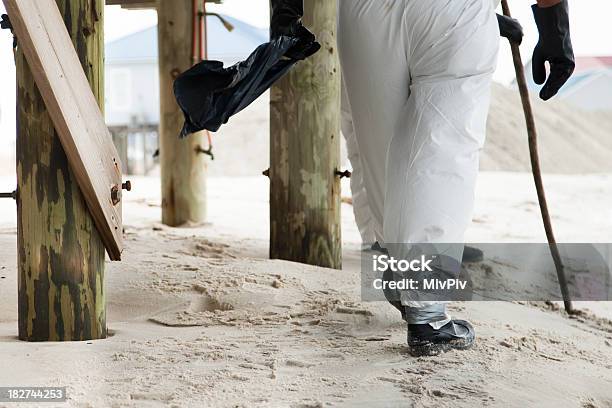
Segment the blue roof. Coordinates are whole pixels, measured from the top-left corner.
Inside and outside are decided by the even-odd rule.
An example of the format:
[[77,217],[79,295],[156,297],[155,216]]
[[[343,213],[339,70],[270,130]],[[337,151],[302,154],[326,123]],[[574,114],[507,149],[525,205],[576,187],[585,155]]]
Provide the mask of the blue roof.
[[[229,32],[216,16],[207,16],[208,53],[210,59],[222,60],[240,60],[251,54],[257,46],[268,41],[269,37],[269,30],[255,27],[237,19],[223,15],[226,20],[234,26],[234,30]],[[157,27],[154,26],[110,42],[105,45],[106,63],[156,61],[158,57]]]
[[592,72],[585,72],[577,74],[571,76],[565,84],[561,91],[566,91],[588,78],[589,78],[595,73],[591,71]]

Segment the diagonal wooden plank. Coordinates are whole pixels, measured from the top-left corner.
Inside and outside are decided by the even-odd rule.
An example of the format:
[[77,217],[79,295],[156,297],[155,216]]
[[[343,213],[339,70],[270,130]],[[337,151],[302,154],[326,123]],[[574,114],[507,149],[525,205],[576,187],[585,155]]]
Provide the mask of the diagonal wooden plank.
[[87,80],[60,13],[54,0],[3,0],[19,44],[23,51],[53,122],[73,172],[111,260],[120,260],[123,247],[122,232],[121,202],[114,204],[110,193],[113,188],[121,189],[122,177],[120,160],[101,112]]

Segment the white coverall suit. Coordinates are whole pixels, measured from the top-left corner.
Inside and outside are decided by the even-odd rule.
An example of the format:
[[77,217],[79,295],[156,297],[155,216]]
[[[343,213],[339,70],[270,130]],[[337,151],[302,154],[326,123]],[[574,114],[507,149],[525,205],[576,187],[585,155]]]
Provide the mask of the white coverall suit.
[[[342,127],[354,173],[351,182],[356,220],[364,242],[399,243],[462,243],[472,216],[475,186],[479,163],[479,153],[484,144],[492,75],[496,67],[499,42],[499,29],[495,14],[495,0],[338,0],[338,41],[343,79]],[[431,310],[432,304],[412,301],[402,298],[402,305],[416,310],[407,316],[409,323],[430,323],[437,320],[442,326],[448,319],[441,304]],[[452,255],[460,261],[461,252]]]

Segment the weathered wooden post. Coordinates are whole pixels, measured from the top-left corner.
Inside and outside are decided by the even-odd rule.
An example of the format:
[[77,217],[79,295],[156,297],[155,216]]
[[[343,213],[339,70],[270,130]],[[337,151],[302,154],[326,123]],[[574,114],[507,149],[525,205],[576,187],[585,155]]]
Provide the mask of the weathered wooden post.
[[340,96],[340,72],[336,46],[336,2],[327,0],[304,0],[304,24],[313,31],[323,48],[318,53],[298,65],[271,89],[271,114],[270,219],[270,257],[334,268],[341,268],[340,182],[336,172],[339,168],[340,144],[339,134]]
[[160,157],[162,192],[162,223],[171,226],[179,226],[186,223],[197,223],[204,222],[206,218],[206,180],[207,156],[201,153],[199,148],[207,145],[205,132],[194,134],[182,140],[178,138],[183,122],[183,116],[173,94],[173,81],[178,75],[191,67],[192,61],[193,8],[191,0],[158,0],[158,17],[159,70],[160,86],[160,125],[159,129],[160,145]]
[[[62,341],[100,339],[106,337],[104,278],[105,249],[70,168],[65,154],[22,51],[18,50],[16,54],[17,88],[17,144],[18,208],[19,338],[28,341]],[[104,103],[103,89],[104,53],[103,18],[104,0],[56,0],[92,89],[102,108]]]

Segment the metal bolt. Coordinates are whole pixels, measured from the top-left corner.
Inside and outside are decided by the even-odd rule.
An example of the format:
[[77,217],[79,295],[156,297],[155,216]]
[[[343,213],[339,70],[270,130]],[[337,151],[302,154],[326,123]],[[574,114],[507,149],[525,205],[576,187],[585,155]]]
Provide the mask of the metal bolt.
[[2,14],[0,17],[0,29],[6,29],[13,30],[13,27],[7,14]]
[[352,176],[352,172],[347,170],[343,171],[336,170],[335,173],[335,175],[342,179],[343,178],[349,178]]
[[5,193],[0,193],[0,198],[10,198],[14,200],[18,199],[17,198],[17,190],[14,190],[16,191]]
[[175,68],[171,70],[170,74],[173,80],[177,79],[180,76],[181,72],[182,71],[177,68]]
[[116,205],[121,201],[122,197],[122,190],[131,191],[132,185],[131,187],[131,183],[129,180],[121,184],[121,190],[118,185],[113,186],[111,189],[111,198],[113,205]]

